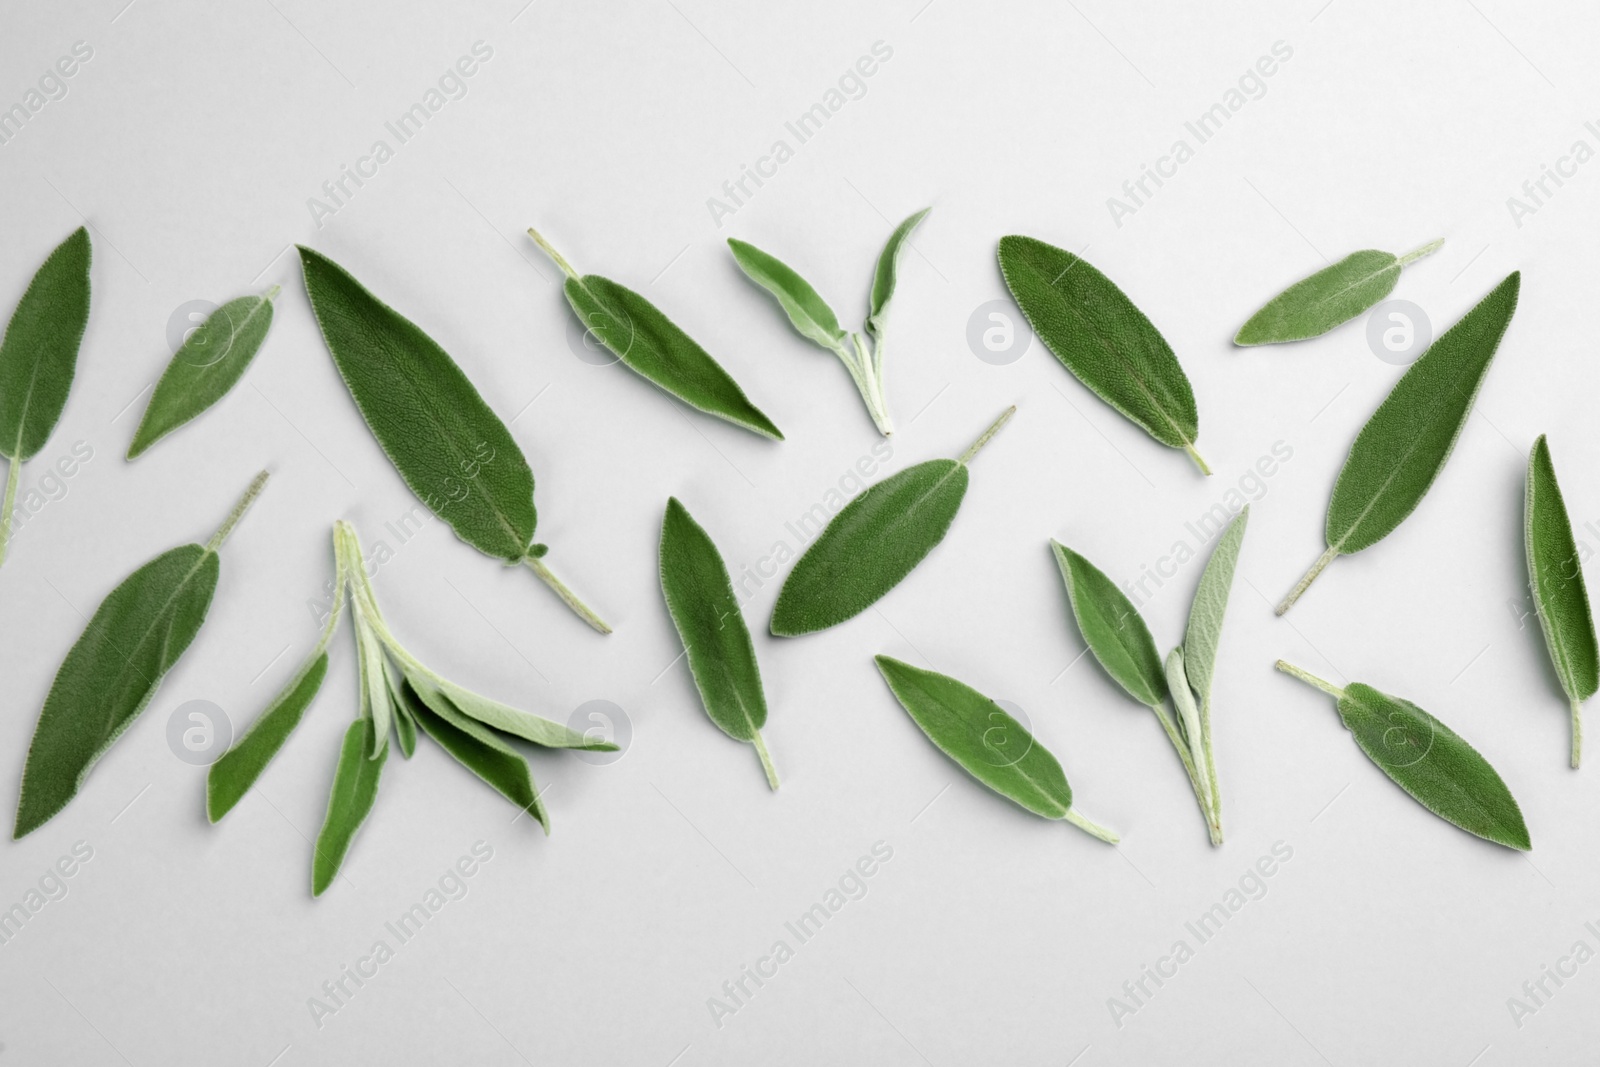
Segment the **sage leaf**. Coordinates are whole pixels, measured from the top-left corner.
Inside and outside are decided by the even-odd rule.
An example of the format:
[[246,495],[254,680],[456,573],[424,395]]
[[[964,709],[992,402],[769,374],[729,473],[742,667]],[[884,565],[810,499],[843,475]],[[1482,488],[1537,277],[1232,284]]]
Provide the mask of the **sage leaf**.
[[1198,435],[1198,416],[1191,384],[1166,340],[1145,315],[1108,277],[1077,255],[1029,237],[1013,235],[1000,239],[998,253],[1001,271],[1013,297],[1038,337],[1066,368],[1099,397],[1164,445],[1185,450],[1203,474],[1212,473],[1194,446]]
[[1353,735],[1362,751],[1392,780],[1435,815],[1478,837],[1518,850],[1531,850],[1530,838],[1518,804],[1497,772],[1473,747],[1437,719],[1414,704],[1359,683],[1340,688],[1279,659],[1276,668],[1335,697],[1340,720]]
[[415,710],[417,700],[414,694],[407,689],[403,675],[396,669],[388,658],[384,656],[383,663],[394,718],[396,735],[403,757],[409,760],[414,753],[418,727]]
[[203,413],[225,396],[244,374],[265,339],[273,318],[273,301],[280,290],[275,284],[263,294],[238,298],[219,307],[185,340],[157,383],[128,450],[127,459],[132,461],[169,433]]
[[[313,873],[313,896],[318,897],[328,888],[337,875],[354,837],[375,803],[382,769],[389,750],[381,742],[371,718],[361,717],[353,721],[346,731],[339,758],[325,819],[314,846]],[[367,755],[376,746],[376,759]]]
[[548,815],[540,799],[530,770],[524,758],[492,731],[460,712],[447,700],[425,700],[405,682],[403,694],[411,713],[424,731],[462,765],[539,822],[547,836],[550,831]]
[[1356,317],[1385,299],[1395,286],[1404,267],[1436,251],[1445,242],[1441,239],[1399,256],[1380,250],[1360,250],[1300,280],[1270,300],[1241,327],[1233,341],[1238,347],[1297,341],[1319,336]]
[[664,598],[687,655],[689,666],[708,718],[729,737],[754,745],[771,789],[778,789],[779,778],[760,732],[768,714],[754,643],[745,623],[723,560],[711,538],[675,497],[670,498],[662,522],[659,551],[659,569]]
[[463,540],[487,555],[529,567],[584,621],[603,634],[611,628],[568,589],[544,563],[545,546],[532,543],[537,521],[533,474],[514,438],[451,357],[419,327],[382,302],[339,265],[311,249],[299,246],[306,288],[327,347],[367,425],[411,490]]
[[1526,481],[1524,538],[1530,585],[1538,619],[1554,669],[1571,705],[1571,767],[1578,768],[1581,754],[1581,704],[1600,688],[1600,652],[1576,541],[1545,436],[1538,437],[1530,454]]
[[1146,623],[1116,584],[1083,556],[1053,539],[1051,548],[1066,586],[1074,618],[1087,646],[1105,671],[1135,700],[1150,707],[1160,709],[1167,699],[1168,689],[1162,660]]
[[841,509],[795,563],[776,600],[770,626],[773,635],[796,636],[822,630],[852,618],[874,604],[906,577],[943,539],[959,509],[970,481],[967,465],[1017,410],[1008,408],[960,458],[931,460],[908,468],[864,490]]
[[871,289],[869,310],[862,333],[847,333],[840,327],[836,314],[807,281],[779,259],[748,243],[730,237],[728,245],[743,272],[775,297],[797,331],[817,345],[834,353],[842,362],[856,386],[879,432],[888,437],[893,431],[885,394],[884,367],[884,337],[889,306],[897,285],[899,254],[910,233],[930,210],[925,208],[904,220],[891,235],[878,260]]
[[268,474],[259,473],[225,522],[206,545],[187,544],[162,553],[133,572],[103,600],[59,668],[41,713],[26,757],[13,836],[20,839],[53,817],[80,791],[94,765],[145,709],[164,677],[194,640],[206,618],[220,573],[219,552],[224,540],[262,489]]
[[1327,549],[1276,610],[1282,616],[1335,557],[1368,548],[1393,531],[1417,507],[1449,457],[1517,305],[1521,272],[1513,272],[1434,342],[1404,374],[1358,434],[1336,482],[1327,513],[1325,532]]
[[751,402],[732,376],[707,352],[642,295],[599,275],[581,275],[531,227],[527,233],[566,274],[565,296],[580,322],[630,369],[693,408],[769,438],[783,441],[783,434],[773,422]]
[[80,227],[54,249],[34,276],[12,314],[0,345],[0,455],[8,460],[7,482],[0,500],[0,564],[6,557],[22,465],[43,447],[58,422],[74,379],[76,361],[89,314],[91,247],[87,228]]
[[377,759],[387,747],[394,718],[392,700],[383,650],[370,624],[363,616],[358,603],[353,614],[353,622],[356,636],[359,684],[361,691],[361,716],[373,719],[372,746],[369,758]]
[[1213,833],[1213,844],[1221,844],[1221,799],[1212,740],[1211,715],[1211,691],[1215,662],[1235,568],[1249,518],[1249,508],[1247,504],[1219,537],[1200,579],[1191,607],[1181,653],[1183,676],[1197,706],[1200,730],[1198,746],[1191,745],[1191,756],[1198,772],[1203,768],[1209,803],[1209,823]]
[[1106,843],[1117,844],[1118,835],[1080,815],[1073,806],[1073,794],[1059,761],[996,702],[952,677],[916,667],[881,654],[874,660],[897,700],[924,734],[942,751],[981,783],[1027,810],[1050,820],[1065,820]]

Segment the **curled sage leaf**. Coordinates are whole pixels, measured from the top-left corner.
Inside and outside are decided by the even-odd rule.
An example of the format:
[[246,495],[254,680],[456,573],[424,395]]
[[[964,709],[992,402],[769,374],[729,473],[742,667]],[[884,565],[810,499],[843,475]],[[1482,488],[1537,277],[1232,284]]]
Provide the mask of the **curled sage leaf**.
[[39,268],[12,314],[0,345],[0,455],[8,460],[7,480],[0,498],[0,564],[6,559],[22,465],[42,449],[60,418],[73,381],[78,353],[89,315],[91,247],[87,228],[80,227],[56,248]]
[[1339,556],[1364,550],[1388,535],[1415,510],[1450,456],[1517,305],[1521,272],[1513,272],[1434,342],[1404,374],[1358,434],[1333,489],[1324,526],[1327,549],[1277,608],[1280,616],[1292,606],[1328,564]]
[[209,610],[220,574],[219,549],[266,483],[267,472],[259,472],[221,527],[205,545],[188,543],[161,554],[134,571],[103,600],[59,668],[41,713],[27,753],[13,835],[19,839],[52,818],[79,792],[95,764],[146,708],[162,681],[197,636]]
[[861,333],[848,333],[840,327],[836,314],[808,282],[780,260],[749,243],[732,238],[727,241],[735,259],[745,274],[775,297],[797,331],[807,339],[836,355],[847,369],[880,433],[887,437],[894,432],[884,389],[884,349],[888,310],[897,285],[899,254],[909,235],[928,213],[927,207],[907,218],[893,231],[877,262],[870,296],[869,311]]
[[1301,280],[1271,299],[1240,328],[1233,341],[1236,346],[1252,346],[1297,341],[1319,336],[1370,309],[1390,295],[1405,267],[1437,250],[1445,242],[1441,239],[1399,256],[1381,250],[1359,250]]
[[1368,758],[1393,781],[1435,815],[1476,836],[1516,850],[1531,850],[1531,840],[1518,804],[1497,772],[1475,749],[1436,718],[1410,702],[1358,683],[1340,688],[1279,659],[1276,668],[1336,698],[1339,717]]
[[1080,815],[1074,807],[1072,791],[1058,760],[996,702],[952,677],[916,667],[881,654],[874,661],[898,701],[925,735],[941,750],[979,782],[1027,810],[1048,819],[1066,821],[1106,843],[1117,844],[1118,834]]
[[796,636],[819,631],[848,620],[874,604],[906,577],[943,539],[958,512],[969,483],[968,464],[1015,412],[1015,406],[1007,409],[960,458],[931,460],[912,466],[864,490],[837,513],[792,568],[779,593],[769,626],[776,636]]

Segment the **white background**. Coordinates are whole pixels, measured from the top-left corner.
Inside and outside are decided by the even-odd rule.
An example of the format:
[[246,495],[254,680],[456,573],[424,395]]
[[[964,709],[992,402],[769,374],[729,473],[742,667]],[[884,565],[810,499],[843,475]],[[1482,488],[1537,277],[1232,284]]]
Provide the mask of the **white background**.
[[[20,534],[0,578],[0,795],[12,796],[53,671],[99,600],[141,561],[210,532],[258,467],[273,471],[268,491],[225,549],[221,584],[204,632],[71,807],[23,842],[0,845],[0,908],[16,902],[79,840],[95,855],[0,953],[0,1063],[101,1064],[569,1063],[574,1064],[1489,1064],[1578,1062],[1600,1035],[1600,963],[1584,967],[1518,1028],[1506,1002],[1600,921],[1600,768],[1567,769],[1566,710],[1524,600],[1522,477],[1532,439],[1548,432],[1576,525],[1600,520],[1593,325],[1597,163],[1516,226],[1505,202],[1600,118],[1592,11],[1491,1],[1186,4],[893,2],[750,6],[704,0],[432,4],[103,0],[8,8],[0,35],[0,106],[21,97],[78,40],[95,55],[0,153],[6,224],[0,302],[8,310],[47,251],[85,220],[94,237],[93,310],[70,403],[24,488],[81,440],[94,456]],[[656,583],[656,538],[666,497],[683,498],[737,572],[760,561],[878,439],[845,374],[740,276],[722,242],[739,235],[786,258],[856,324],[876,254],[895,221],[933,204],[905,259],[891,330],[892,469],[958,452],[1008,403],[1020,413],[976,462],[965,508],[942,546],[875,610],[824,634],[782,642],[765,635],[777,580],[749,599],[783,789],[768,793],[753,753],[716,732],[701,711]],[[215,828],[203,816],[203,773],[168,750],[167,719],[187,700],[213,700],[243,730],[315,641],[309,602],[331,575],[329,528],[341,516],[396,552],[376,580],[391,627],[430,663],[469,686],[560,720],[594,698],[625,710],[632,744],[611,766],[534,752],[555,830],[549,839],[427,741],[409,763],[395,758],[337,885],[313,902],[309,854],[357,690],[348,633],[340,635],[322,697],[253,793]],[[1512,269],[1524,271],[1522,303],[1453,458],[1417,513],[1377,548],[1336,562],[1285,620],[1270,607],[1318,554],[1326,497],[1355,432],[1401,372],[1368,349],[1363,321],[1296,347],[1235,350],[1228,341],[1246,315],[1281,286],[1358,247],[1403,251],[1440,236],[1445,248],[1406,271],[1398,289],[1444,328]],[[438,339],[508,422],[531,463],[550,564],[617,628],[592,634],[526,571],[504,570],[433,523],[404,547],[382,529],[415,503],[359,418],[314,328],[290,243],[322,249]],[[1293,450],[1253,506],[1218,668],[1215,727],[1228,843],[1214,850],[1167,740],[1083,652],[1046,540],[1060,537],[1123,582],[1155,563],[1279,441]],[[972,310],[1004,294],[993,247],[1009,231],[1083,250],[1158,323],[1193,380],[1210,480],[1102,405],[1037,344],[1009,366],[981,362],[965,341]],[[1409,800],[1360,754],[1325,697],[1271,670],[1280,655],[1337,681],[1363,680],[1428,707],[1487,755],[1521,801],[1536,846],[1527,858],[1460,833]],[[626,371],[576,359],[554,270],[522,234],[534,224],[577,265],[641,289],[714,353],[789,437],[779,445],[679,407]],[[870,662],[880,651],[946,672],[1020,706],[1068,771],[1082,811],[1125,835],[1116,850],[988,794],[939,754],[895,704]],[[218,407],[130,465],[122,459],[180,304],[232,296],[282,284],[273,331],[247,377]],[[319,1028],[307,1004],[480,839],[495,851],[455,900]],[[894,54],[825,128],[719,228],[705,205],[879,40]],[[1119,228],[1105,205],[1280,40],[1294,54],[1219,134]],[[478,41],[494,50],[467,87],[319,229],[308,204]],[[879,840],[894,856],[809,944],[784,931]],[[1278,841],[1293,856],[1207,945],[1185,931]],[[1119,1029],[1106,1002],[1182,937],[1196,955]],[[718,1029],[706,1001],[782,938],[796,956]],[[1163,651],[1178,641],[1200,563],[1191,561],[1142,608]]]

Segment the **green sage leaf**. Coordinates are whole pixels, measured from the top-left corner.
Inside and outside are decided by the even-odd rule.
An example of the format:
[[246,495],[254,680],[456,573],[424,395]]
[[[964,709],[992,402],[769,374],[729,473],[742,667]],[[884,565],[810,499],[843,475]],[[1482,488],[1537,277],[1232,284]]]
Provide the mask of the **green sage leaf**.
[[1341,689],[1280,660],[1277,668],[1334,696],[1342,723],[1354,736],[1361,749],[1386,775],[1435,815],[1479,837],[1515,849],[1529,851],[1531,842],[1520,808],[1496,770],[1469,744],[1432,715],[1413,704],[1357,682]]
[[904,219],[891,235],[880,255],[876,265],[870,299],[869,312],[864,325],[866,332],[876,340],[880,339],[886,326],[888,309],[898,283],[898,263],[902,248],[911,233],[925,217],[932,208],[925,208]]
[[1276,610],[1283,615],[1335,557],[1369,548],[1391,532],[1416,509],[1449,457],[1517,305],[1521,272],[1513,272],[1434,342],[1403,375],[1357,436],[1335,485],[1326,518],[1325,535],[1328,548]]
[[206,617],[220,573],[218,549],[264,484],[267,475],[261,472],[222,527],[206,545],[190,544],[171,549],[138,568],[104,599],[59,668],[41,713],[27,754],[13,836],[19,839],[52,818],[79,792],[95,764],[145,709],[163,679],[196,637]]
[[1530,453],[1525,494],[1525,547],[1530,584],[1536,611],[1554,669],[1571,705],[1571,767],[1579,767],[1581,751],[1581,703],[1594,695],[1600,685],[1600,651],[1576,542],[1545,435],[1538,437]]
[[1182,649],[1184,670],[1198,700],[1203,718],[1208,710],[1216,656],[1236,565],[1249,517],[1249,506],[1246,505],[1219,537],[1197,587],[1191,606]]
[[729,237],[728,244],[736,261],[745,274],[776,298],[797,332],[820,347],[848,358],[848,334],[840,327],[836,314],[808,282],[792,269],[775,257],[751,244]]
[[783,434],[769,418],[753,405],[732,376],[708,353],[648,300],[634,291],[599,275],[580,275],[531,227],[529,234],[568,276],[563,291],[580,322],[630,369],[693,408],[770,438],[783,441]]
[[371,718],[361,717],[352,722],[344,736],[325,819],[314,846],[313,867],[313,897],[321,896],[336,877],[354,837],[375,803],[382,769],[388,754],[388,745],[378,746],[376,758],[369,758],[368,752],[380,743]]
[[932,460],[910,467],[864,490],[838,512],[792,568],[779,593],[769,626],[777,636],[796,636],[822,630],[852,618],[879,600],[898,584],[942,541],[961,505],[970,479],[967,464],[1015,412],[1012,406],[959,459]]
[[327,672],[329,659],[327,651],[318,649],[274,699],[241,739],[210,767],[207,778],[207,812],[210,822],[216,823],[242,799],[286,741],[319,691]]
[[396,735],[403,757],[409,760],[414,753],[418,726],[414,709],[416,702],[415,694],[407,689],[403,676],[385,655],[383,662],[386,682],[394,715]]
[[709,535],[675,497],[670,498],[662,522],[659,552],[660,578],[667,607],[687,654],[690,669],[707,715],[727,736],[754,745],[772,789],[778,789],[778,776],[760,733],[768,712],[755,649],[722,558]]
[[356,636],[359,684],[361,691],[360,715],[373,719],[372,741],[374,746],[368,757],[377,759],[388,744],[394,717],[393,707],[382,646],[358,607],[353,613],[353,624]]
[[1168,695],[1166,671],[1146,623],[1116,584],[1084,557],[1052,539],[1052,550],[1066,586],[1074,617],[1087,646],[1105,671],[1136,701],[1159,710],[1163,707]]
[[273,301],[280,288],[274,285],[263,294],[238,298],[219,307],[185,340],[157,383],[126,455],[133,461],[157,441],[213,406],[241,379],[265,339],[273,318]]
[[407,683],[403,683],[403,701],[422,729],[454,758],[471,772],[537,820],[548,836],[550,831],[548,815],[541,801],[529,767],[523,757],[497,735],[472,718],[461,713],[446,699],[425,700]]
[[1297,282],[1270,300],[1245,323],[1234,339],[1235,346],[1251,346],[1296,341],[1319,336],[1363,313],[1386,298],[1394,288],[1404,267],[1438,249],[1444,243],[1441,239],[1401,256],[1378,250],[1359,250]]
[[1211,472],[1195,448],[1198,431],[1198,417],[1192,387],[1169,344],[1141,310],[1104,274],[1076,255],[1032,238],[1013,235],[999,241],[999,263],[1007,286],[1036,334],[1057,359],[1087,387],[1162,444],[1185,450],[1205,475]]
[[874,660],[896,698],[926,736],[942,751],[981,783],[1032,813],[1054,820],[1066,820],[1105,842],[1117,844],[1118,836],[1075,812],[1072,791],[1058,760],[996,702],[952,677],[915,667],[886,655],[878,655]]
[[74,379],[76,361],[89,314],[91,249],[88,231],[81,226],[52,252],[35,274],[15,309],[0,343],[0,455],[9,460],[6,487],[0,501],[0,564],[5,559],[22,465],[42,448],[58,422]]

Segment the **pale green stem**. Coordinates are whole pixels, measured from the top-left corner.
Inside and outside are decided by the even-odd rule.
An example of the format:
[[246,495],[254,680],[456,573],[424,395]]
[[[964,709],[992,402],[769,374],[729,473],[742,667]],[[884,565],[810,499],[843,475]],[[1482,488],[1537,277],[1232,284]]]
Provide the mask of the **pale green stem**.
[[779,788],[779,779],[776,769],[769,752],[759,731],[755,731],[752,738],[752,742],[760,759],[770,787],[774,791]]
[[1280,659],[1275,663],[1276,669],[1312,686],[1332,696],[1336,699],[1343,699],[1345,695],[1345,690]]
[[884,393],[883,366],[881,359],[881,341],[871,344],[860,334],[850,334],[857,354],[854,363],[860,369],[857,384],[877,428],[883,436],[892,436],[893,428]]
[[533,228],[529,226],[527,233],[536,243],[568,277],[576,279],[580,276],[559,252],[539,233]]
[[1082,816],[1074,808],[1069,808],[1064,817],[1066,821],[1103,841],[1113,845],[1117,844],[1120,840],[1119,836],[1113,831],[1098,824]]
[[1441,238],[1398,257],[1398,265],[1403,268],[1408,265],[1435,252],[1446,242]]
[[1211,476],[1213,472],[1203,458],[1192,444],[1186,443],[1183,448],[1197,466],[1201,473],[1206,476]]
[[20,458],[11,458],[9,462],[3,500],[0,504],[0,565],[5,561],[10,538],[22,463]]
[[969,464],[978,453],[999,431],[1016,412],[1017,406],[1013,405],[1007,408],[996,421],[988,427],[980,437],[963,453],[958,462],[964,465]]
[[1173,716],[1169,715],[1164,704],[1152,708],[1184,766],[1204,819],[1206,820],[1208,831],[1215,841],[1220,831],[1220,826],[1214,831],[1210,802],[1205,785],[1190,753],[1189,748],[1175,726]]
[[229,535],[262,491],[269,477],[269,473],[263,469],[254,478],[227,518],[205,547],[209,553],[218,551]]
[[1206,775],[1209,783],[1211,812],[1208,825],[1211,832],[1212,845],[1222,844],[1222,832],[1221,813],[1222,805],[1213,750],[1208,699],[1206,707],[1201,709],[1201,743],[1203,751]]
[[552,589],[569,608],[593,628],[603,634],[612,634],[612,628],[584,603],[563,583],[552,573],[539,557],[527,556],[521,561]]
[[274,284],[263,294],[263,299],[269,302],[273,301],[281,293],[281,286]]
[[1582,739],[1581,704],[1574,698],[1571,702],[1571,749],[1570,764],[1573,769],[1578,769],[1580,762]]
[[336,534],[334,541],[336,574],[335,572],[333,601],[328,620],[312,654],[313,659],[325,652],[339,624],[347,594],[348,576],[345,559]]
[[1275,610],[1278,616],[1283,616],[1305,592],[1316,578],[1339,554],[1339,549],[1331,547],[1324,552]]

